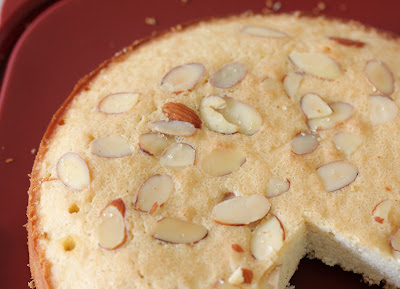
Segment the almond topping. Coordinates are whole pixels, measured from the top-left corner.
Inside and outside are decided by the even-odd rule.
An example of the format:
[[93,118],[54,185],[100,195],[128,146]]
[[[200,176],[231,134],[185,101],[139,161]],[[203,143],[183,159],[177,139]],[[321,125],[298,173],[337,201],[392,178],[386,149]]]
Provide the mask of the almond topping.
[[319,118],[328,116],[332,114],[333,112],[330,106],[318,95],[316,94],[310,93],[303,96],[300,101],[302,111],[308,119]]
[[389,121],[393,119],[397,116],[398,112],[398,108],[394,101],[388,97],[387,96],[373,95],[369,97],[370,109],[370,118],[373,125],[377,125],[382,124]]
[[393,201],[389,200],[384,200],[380,202],[373,208],[373,209],[371,213],[375,221],[382,224],[384,221],[388,219],[389,213],[393,205]]
[[267,218],[258,225],[256,229],[252,234],[250,245],[250,250],[252,254],[256,259],[261,260],[267,260],[271,257],[270,253],[277,253],[283,245],[285,238],[285,232],[282,224],[278,218],[274,215],[269,214]]
[[268,198],[270,198],[278,196],[288,191],[290,187],[290,183],[288,179],[283,179],[275,177],[272,177],[269,181],[267,188],[267,192],[265,196]]
[[360,147],[362,143],[362,141],[360,137],[352,133],[348,132],[338,132],[332,139],[333,142],[335,146],[338,150],[342,152],[348,157]]
[[195,128],[201,128],[202,126],[202,122],[198,115],[196,114],[197,113],[185,105],[180,103],[176,103],[168,102],[170,103],[165,103],[162,108],[162,111],[168,115],[169,120],[174,120],[186,122],[193,124]]
[[279,287],[279,281],[280,277],[281,265],[280,265],[278,266],[277,266],[270,272],[268,277],[267,286],[265,289],[278,289]]
[[59,160],[56,167],[57,175],[58,179],[65,185],[71,188],[71,189],[80,191],[88,187],[90,182],[90,177],[89,170],[86,163],[77,153],[70,152],[64,154]]
[[232,87],[241,81],[245,76],[247,71],[246,67],[243,63],[237,62],[232,62],[234,63],[229,63],[225,65],[212,75],[210,79],[210,83],[214,86],[220,88],[228,88]]
[[323,54],[319,53],[307,53],[293,52],[289,55],[289,59],[300,69],[306,73],[322,78],[332,80],[338,78],[342,73],[342,72],[338,65],[334,60]]
[[367,62],[365,69],[366,76],[369,81],[376,89],[385,94],[388,95],[392,93],[394,88],[394,81],[392,73],[387,66],[383,63],[377,60],[372,60]]
[[248,196],[242,196],[227,200],[222,202],[218,204],[213,208],[212,215],[213,220],[218,223],[225,225],[245,225],[258,220],[262,218],[267,215],[270,210],[271,206],[267,198],[261,195],[252,195]]
[[240,253],[244,252],[243,248],[239,245],[237,244],[232,244],[231,246],[233,250],[239,253]]
[[155,229],[154,238],[169,243],[178,244],[195,243],[203,239],[207,236],[208,232],[206,228],[201,225],[195,224],[174,218],[166,217],[158,222]]
[[159,133],[145,133],[147,134],[142,134],[139,138],[139,146],[141,150],[150,155],[158,156],[159,155],[170,145],[176,141],[173,137]]
[[325,188],[327,192],[332,192],[340,189],[348,185],[353,182],[356,178],[358,174],[358,169],[353,165],[347,162],[343,161],[334,161],[318,168],[317,171],[321,178],[323,182]]
[[100,223],[98,227],[97,233],[98,233],[99,246],[105,249],[113,250],[119,247],[124,244],[127,238],[125,222],[125,205],[122,199],[116,199],[106,206],[106,208],[101,212],[100,217]]
[[334,41],[339,44],[346,46],[350,46],[360,48],[364,47],[366,43],[358,40],[348,39],[349,38],[335,37],[329,37],[330,40]]
[[400,252],[400,229],[396,229],[398,230],[391,236],[390,240],[391,246],[393,249],[394,250]]
[[252,270],[244,268],[242,268],[243,279],[244,279],[243,283],[247,284],[251,284],[253,278],[253,274]]
[[118,114],[123,113],[128,111],[133,108],[132,107],[136,105],[138,101],[139,94],[135,93],[116,93],[104,97],[98,104],[98,110],[101,112],[108,114]]
[[[135,204],[136,209],[144,212],[148,212],[155,211],[157,207],[163,205],[169,198],[175,187],[174,181],[170,176],[166,175],[154,175],[144,182],[141,186],[138,192]],[[155,203],[158,205],[154,208]]]
[[118,158],[127,156],[133,153],[130,145],[127,140],[123,137],[119,135],[109,135],[93,140],[90,145],[91,147],[91,153],[95,155],[100,157],[113,158]]
[[196,131],[195,127],[192,123],[181,121],[174,120],[172,121],[159,121],[153,122],[150,124],[153,130],[167,135],[176,136],[189,136],[193,135]]
[[179,169],[188,166],[193,165],[196,157],[196,154],[194,148],[188,144],[182,143],[174,143],[169,146],[164,152],[160,159],[161,166],[174,168]]
[[226,150],[228,151],[219,150],[215,150],[210,153],[204,157],[201,163],[202,170],[208,174],[214,176],[223,176],[231,173],[239,169],[246,161],[246,157],[243,152],[239,151],[234,151]]
[[295,97],[299,88],[300,87],[304,77],[303,74],[296,72],[291,72],[286,75],[285,76],[282,81],[284,89],[287,95],[291,98]]
[[267,27],[247,25],[242,28],[242,32],[243,34],[247,34],[253,36],[268,38],[285,38],[289,36],[285,33],[278,30],[272,29]]
[[329,104],[333,111],[331,115],[324,117],[320,118],[310,119],[307,122],[308,127],[312,130],[324,130],[333,128],[338,125],[349,119],[353,115],[354,111],[353,106],[347,103],[337,102]]
[[200,80],[203,75],[205,71],[204,66],[199,63],[188,63],[190,64],[185,64],[175,67],[168,72],[164,77],[161,82],[161,87],[166,89],[172,92],[178,93],[183,91],[192,89]]
[[319,135],[315,133],[311,132],[302,132],[298,134],[291,140],[291,148],[294,153],[299,155],[311,153],[313,151],[318,147],[319,143]]

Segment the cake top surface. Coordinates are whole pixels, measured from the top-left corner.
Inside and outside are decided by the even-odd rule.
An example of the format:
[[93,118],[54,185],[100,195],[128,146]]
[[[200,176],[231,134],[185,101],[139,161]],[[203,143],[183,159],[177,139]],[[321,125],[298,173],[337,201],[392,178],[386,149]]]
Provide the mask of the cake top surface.
[[400,66],[399,41],[355,23],[287,15],[241,16],[203,22],[165,34],[140,45],[118,56],[83,83],[56,115],[43,141],[35,164],[28,209],[31,264],[40,288],[208,288],[231,283],[242,288],[261,288],[272,271],[280,265],[282,256],[298,239],[304,239],[308,226],[315,226],[342,239],[351,246],[373,250],[391,262],[397,263],[399,217],[397,213],[400,176],[397,166],[400,160],[398,105]]

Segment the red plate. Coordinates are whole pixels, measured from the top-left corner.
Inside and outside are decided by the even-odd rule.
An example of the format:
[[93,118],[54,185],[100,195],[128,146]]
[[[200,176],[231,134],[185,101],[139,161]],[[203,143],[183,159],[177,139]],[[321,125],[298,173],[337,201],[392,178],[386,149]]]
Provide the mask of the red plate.
[[[26,218],[27,191],[29,186],[28,174],[31,170],[34,159],[31,149],[37,149],[41,138],[54,113],[71,91],[74,85],[80,78],[94,69],[97,65],[137,39],[180,23],[199,18],[239,13],[250,9],[259,13],[265,6],[265,0],[234,1],[230,0],[189,0],[186,5],[178,0],[63,0],[53,5],[37,17],[28,27],[19,39],[12,52],[6,68],[0,94],[0,177],[2,188],[0,192],[0,270],[1,288],[25,289],[30,278],[25,228]],[[358,20],[377,27],[400,33],[400,23],[398,16],[400,5],[399,0],[370,1],[360,0],[325,0],[326,8],[322,13],[332,16]],[[332,268],[323,265],[318,261],[304,260],[291,282],[297,289],[330,288],[372,288],[360,282],[361,276],[344,272],[339,267]],[[282,2],[281,12],[300,10],[311,12],[320,1],[316,0],[305,1],[287,0]],[[145,25],[144,17],[155,17],[158,24],[154,26]]]

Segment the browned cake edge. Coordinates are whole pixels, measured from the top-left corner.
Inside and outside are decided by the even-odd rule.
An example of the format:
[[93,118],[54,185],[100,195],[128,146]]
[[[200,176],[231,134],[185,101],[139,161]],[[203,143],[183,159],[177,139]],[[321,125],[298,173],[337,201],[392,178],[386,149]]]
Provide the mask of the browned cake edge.
[[[47,238],[37,230],[36,223],[38,219],[36,210],[36,206],[40,201],[39,197],[37,193],[45,179],[39,177],[41,163],[48,149],[48,144],[52,137],[67,108],[74,98],[77,95],[83,90],[90,90],[89,84],[100,72],[111,64],[120,62],[142,45],[149,45],[153,41],[171,35],[176,32],[189,28],[193,28],[203,22],[211,22],[221,20],[233,20],[239,18],[245,18],[257,15],[258,13],[246,12],[239,15],[233,15],[222,17],[209,17],[191,21],[184,24],[178,25],[167,30],[152,33],[152,35],[146,37],[135,41],[129,46],[117,53],[111,58],[105,61],[94,70],[84,77],[76,84],[71,93],[54,115],[40,143],[39,149],[37,153],[30,178],[30,187],[28,191],[28,201],[27,212],[28,222],[26,227],[28,235],[29,264],[33,281],[37,289],[56,289],[51,282],[51,264],[45,257],[44,251],[39,248],[39,239]],[[365,25],[357,21],[318,15],[296,11],[292,13],[286,13],[286,15],[292,15],[296,17],[314,18],[318,17],[328,21],[334,21],[350,25],[367,32],[374,31],[378,33],[384,38],[394,41],[400,42],[400,36],[392,32],[379,29],[371,26]],[[271,14],[273,15],[281,15],[282,14]]]

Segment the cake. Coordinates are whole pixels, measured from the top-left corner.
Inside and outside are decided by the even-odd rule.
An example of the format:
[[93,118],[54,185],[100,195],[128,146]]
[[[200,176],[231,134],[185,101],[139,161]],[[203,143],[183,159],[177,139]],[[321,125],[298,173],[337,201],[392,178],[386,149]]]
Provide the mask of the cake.
[[362,274],[366,283],[400,287],[400,169],[399,117],[400,43],[397,37],[356,22],[298,15],[245,15],[202,21],[185,27],[179,26],[156,37],[136,42],[81,80],[55,115],[44,136],[32,171],[28,210],[28,241],[32,276],[38,289],[105,288],[123,289],[246,288],[286,288],[302,257],[317,258],[329,265],[339,264],[343,269]]

